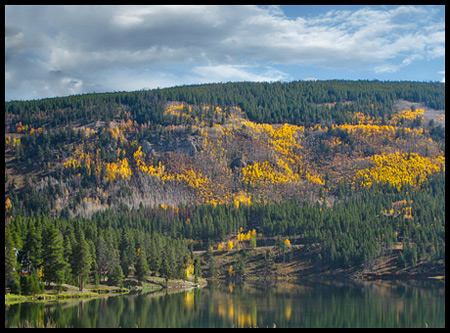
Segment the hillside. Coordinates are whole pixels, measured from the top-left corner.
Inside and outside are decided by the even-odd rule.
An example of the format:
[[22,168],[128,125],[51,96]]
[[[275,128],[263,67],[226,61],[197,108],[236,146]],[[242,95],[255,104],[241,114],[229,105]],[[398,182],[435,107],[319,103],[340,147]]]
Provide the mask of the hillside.
[[[30,256],[30,245],[45,241],[33,239],[32,228],[56,237],[48,223],[53,221],[61,236],[75,248],[90,247],[92,263],[96,263],[99,277],[105,275],[119,260],[125,275],[141,269],[176,278],[194,268],[195,259],[188,247],[203,250],[210,246],[215,248],[241,228],[245,231],[255,229],[264,237],[295,237],[301,245],[316,246],[319,267],[349,267],[365,265],[391,248],[395,242],[402,242],[403,253],[398,260],[403,267],[426,263],[435,264],[444,260],[445,244],[445,85],[440,83],[344,81],[281,83],[232,83],[179,87],[147,91],[81,95],[35,101],[17,101],[5,103],[5,218],[13,247]],[[72,254],[64,252],[66,264],[73,265],[72,282],[78,273]],[[169,262],[161,259],[162,253],[168,253],[178,268],[169,270]],[[40,257],[35,260],[27,259],[36,270],[43,261]],[[141,253],[145,253],[145,261],[140,263]]]
[[[327,197],[332,201],[340,194],[338,189],[358,186],[361,182],[370,183],[377,167],[376,159],[386,159],[385,163],[399,163],[413,155],[414,163],[425,164],[424,174],[437,172],[443,156],[445,114],[443,110],[437,111],[417,101],[392,100],[392,106],[375,91],[382,84],[374,81],[374,95],[379,96],[366,109],[367,97],[354,100],[320,103],[338,99],[334,90],[320,100],[321,89],[311,98],[299,88],[297,100],[303,93],[314,102],[308,104],[308,110],[315,106],[316,122],[266,123],[252,120],[254,111],[235,105],[213,105],[202,102],[194,104],[183,101],[182,93],[174,94],[182,88],[167,89],[166,95],[178,95],[179,101],[165,101],[154,91],[131,94],[90,95],[22,103],[18,102],[6,103],[5,163],[6,167],[6,196],[12,200],[15,193],[19,193],[17,204],[32,213],[39,211],[52,216],[89,216],[95,211],[117,206],[122,203],[130,207],[162,205],[175,207],[181,204],[194,203],[233,204],[271,201],[276,202],[294,197],[307,198],[312,203]],[[284,93],[278,93],[279,99],[292,95],[291,86],[286,83]],[[273,118],[283,118],[284,108],[272,110]],[[420,170],[416,169],[408,182],[415,185]],[[245,89],[254,90],[265,86],[260,84],[248,84]],[[403,175],[391,175],[393,183],[403,181]],[[357,85],[344,94],[347,98],[361,87]],[[209,86],[186,87],[186,94],[196,87],[201,92]],[[242,95],[242,86],[239,91],[231,91],[228,99],[236,99],[232,93]],[[280,84],[272,84],[263,90],[274,90]],[[263,100],[255,108],[264,110],[260,105],[269,104]],[[331,81],[332,87],[339,86],[339,82]],[[395,110],[398,106],[415,108]],[[342,90],[351,83],[344,81]],[[73,118],[77,112],[85,116]],[[312,82],[302,89],[311,89]],[[196,100],[195,95],[184,100]],[[27,196],[20,196],[21,191],[27,192]],[[342,114],[347,120],[341,123]],[[431,113],[435,120],[428,118]]]

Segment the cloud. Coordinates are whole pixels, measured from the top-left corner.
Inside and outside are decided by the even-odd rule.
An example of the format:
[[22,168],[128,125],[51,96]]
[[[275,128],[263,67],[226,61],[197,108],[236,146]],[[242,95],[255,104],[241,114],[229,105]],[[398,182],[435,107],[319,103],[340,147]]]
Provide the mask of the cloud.
[[215,65],[211,66],[197,66],[192,69],[192,73],[202,81],[209,82],[247,81],[263,81],[267,82],[274,81],[282,81],[288,78],[287,74],[270,67],[264,67],[261,73],[259,66],[236,65]]
[[[132,90],[138,83],[151,88],[153,83],[182,84],[217,81],[258,80],[270,81],[291,79],[290,75],[277,69],[277,65],[313,66],[332,69],[362,69],[380,73],[394,73],[421,60],[445,56],[445,21],[434,18],[434,9],[429,6],[402,6],[391,9],[368,7],[353,11],[332,10],[324,14],[291,19],[284,15],[279,6],[219,6],[213,5],[165,6],[159,5],[136,6],[7,6],[5,18],[5,97],[18,95],[22,91],[28,91],[27,97],[53,96],[110,89],[111,85],[108,81],[117,81],[118,74],[126,76],[120,85],[126,91],[125,81]],[[183,72],[175,73],[173,68],[183,68]],[[58,78],[51,74],[62,73]]]
[[445,71],[440,71],[437,73],[443,75],[443,77],[441,81],[443,83],[445,83]]
[[387,63],[380,66],[375,67],[374,70],[377,73],[393,73],[398,72],[401,68],[406,67],[410,65],[414,62],[420,60],[424,58],[422,55],[418,54],[410,54],[412,55],[406,57],[400,64],[393,64]]

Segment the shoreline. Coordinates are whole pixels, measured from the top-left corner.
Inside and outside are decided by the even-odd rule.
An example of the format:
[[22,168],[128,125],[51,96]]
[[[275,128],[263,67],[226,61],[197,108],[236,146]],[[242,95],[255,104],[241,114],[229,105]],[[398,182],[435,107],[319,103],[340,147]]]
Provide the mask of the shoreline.
[[223,277],[202,278],[196,283],[190,281],[170,280],[167,286],[162,285],[151,279],[153,286],[147,283],[142,286],[129,288],[120,288],[116,287],[100,289],[96,291],[91,291],[95,289],[88,289],[83,292],[70,293],[66,292],[58,293],[54,294],[50,293],[46,293],[34,295],[23,295],[9,294],[5,295],[5,305],[9,305],[27,302],[48,302],[76,300],[87,300],[96,298],[125,295],[133,291],[146,290],[152,290],[156,291],[167,290],[188,290],[196,288],[203,288],[211,281],[238,281],[242,282],[269,281],[277,281],[319,279],[323,280],[333,279],[370,282],[383,281],[403,281],[407,280],[411,281],[436,280],[441,281],[445,283],[445,273],[441,275],[413,274],[390,274],[368,273],[355,274],[351,275],[345,274],[324,274],[305,276],[273,276],[268,278],[261,276],[252,276],[242,279],[231,279]]
[[203,287],[207,285],[206,279],[201,279],[196,283],[184,280],[169,280],[167,285],[163,285],[159,282],[163,279],[155,277],[149,277],[146,283],[140,286],[131,286],[128,288],[121,288],[113,286],[101,286],[105,288],[85,288],[85,291],[70,291],[70,289],[77,288],[73,286],[65,285],[66,291],[55,293],[52,291],[34,295],[5,294],[5,305],[9,305],[27,302],[47,302],[58,301],[81,300],[87,300],[96,298],[125,295],[133,291],[144,290],[152,290],[156,291],[174,289],[180,289],[185,290]]

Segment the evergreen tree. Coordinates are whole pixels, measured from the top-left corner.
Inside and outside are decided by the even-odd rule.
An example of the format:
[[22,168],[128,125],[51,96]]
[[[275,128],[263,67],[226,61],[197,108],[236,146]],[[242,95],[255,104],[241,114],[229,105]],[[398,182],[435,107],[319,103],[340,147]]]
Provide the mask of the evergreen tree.
[[64,238],[64,257],[65,259],[68,263],[65,275],[65,279],[66,283],[73,283],[74,278],[72,272],[72,266],[70,263],[71,259],[73,255],[72,247],[72,243],[69,235],[65,235]]
[[97,242],[96,251],[97,252],[96,259],[100,279],[102,279],[106,277],[106,273],[109,269],[108,251],[106,242],[105,241],[102,235],[101,234],[98,238]]
[[148,272],[148,266],[145,249],[144,247],[139,247],[136,256],[137,256],[136,263],[135,275],[137,279],[141,282],[145,280],[145,277]]
[[21,279],[21,288],[22,294],[27,295],[33,295],[38,294],[44,291],[44,287],[40,280],[40,279],[36,271],[34,271],[22,276]]
[[195,258],[194,261],[194,275],[195,277],[194,282],[197,283],[198,279],[198,278],[202,276],[202,264],[201,259],[197,258]]
[[159,241],[159,235],[153,235],[150,247],[149,260],[150,270],[154,273],[156,273],[160,271],[161,264],[162,258],[160,248],[161,245]]
[[53,223],[48,223],[44,231],[43,238],[43,272],[44,280],[48,282],[49,286],[51,282],[61,284],[64,279],[65,271],[68,265],[64,258],[64,252],[63,241],[62,237],[60,233],[56,228]]
[[5,294],[9,293],[8,292],[8,287],[10,288],[11,292],[16,293],[20,293],[19,274],[18,276],[17,270],[19,266],[16,259],[16,250],[14,245],[12,236],[10,230],[7,226],[5,229]]
[[235,276],[242,279],[244,277],[245,269],[245,268],[242,256],[240,256],[235,266]]
[[84,287],[85,282],[89,277],[92,261],[89,246],[85,239],[84,234],[82,230],[80,230],[78,236],[78,242],[75,248],[74,255],[74,270],[73,274],[77,277],[78,286],[80,291],[82,291]]
[[174,250],[172,246],[168,246],[166,250],[166,254],[162,257],[162,259],[160,271],[161,276],[166,279],[166,286],[167,284],[169,279],[171,279],[175,276],[176,272],[176,265],[173,265],[177,262],[176,261]]
[[214,259],[211,259],[208,267],[209,275],[209,277],[214,277],[216,273],[216,269]]
[[112,267],[112,268],[108,273],[108,283],[111,285],[118,286],[121,288],[123,287],[123,283],[124,275],[121,266],[118,264],[117,264]]
[[120,259],[122,270],[126,278],[129,275],[131,267],[134,267],[135,259],[135,243],[134,238],[131,231],[129,230],[126,231],[124,230],[121,241],[120,248],[119,247],[120,253]]
[[96,248],[94,243],[92,239],[90,239],[86,242],[88,242],[91,260],[90,271],[90,275],[92,278],[92,282],[95,287],[99,287],[99,278],[98,267],[96,259]]
[[28,226],[28,231],[26,235],[25,242],[21,252],[19,256],[23,268],[28,271],[37,270],[39,269],[42,263],[42,250],[41,245],[42,241],[40,229],[36,228],[34,224],[30,218]]

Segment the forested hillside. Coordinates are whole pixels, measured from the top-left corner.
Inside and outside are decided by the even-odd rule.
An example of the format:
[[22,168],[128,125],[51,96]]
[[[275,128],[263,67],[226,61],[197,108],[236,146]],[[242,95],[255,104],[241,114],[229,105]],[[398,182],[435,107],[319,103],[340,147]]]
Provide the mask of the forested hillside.
[[[102,277],[115,269],[118,275],[154,273],[169,277],[183,277],[194,274],[195,259],[192,250],[216,246],[240,231],[255,230],[264,237],[296,237],[301,244],[321,246],[321,253],[317,263],[329,267],[364,265],[397,242],[403,242],[402,265],[434,264],[445,259],[445,110],[445,84],[438,83],[356,81],[290,82],[286,83],[234,83],[187,86],[146,91],[91,94],[33,101],[5,102],[5,240],[8,251],[19,250],[17,258],[6,259],[8,288],[17,288],[19,281],[12,267],[41,272],[48,281],[83,285],[84,278]],[[57,250],[50,248],[64,242],[67,247]],[[46,266],[50,260],[59,263],[50,268]],[[82,251],[90,254],[77,259]]]

